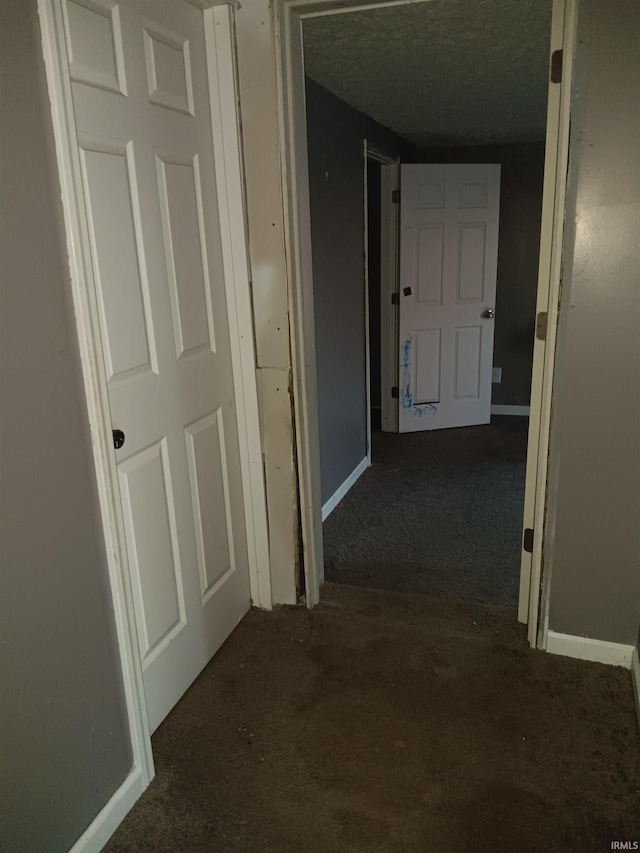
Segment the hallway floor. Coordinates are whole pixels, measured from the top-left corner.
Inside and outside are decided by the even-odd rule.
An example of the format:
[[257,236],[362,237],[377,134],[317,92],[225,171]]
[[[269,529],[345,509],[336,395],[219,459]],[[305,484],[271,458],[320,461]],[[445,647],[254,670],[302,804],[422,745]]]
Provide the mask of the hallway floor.
[[518,601],[528,422],[527,417],[497,416],[488,425],[398,435],[379,432],[373,434],[373,463],[323,524],[326,581],[373,588],[419,593],[516,607]]
[[550,655],[528,649],[524,631],[507,608],[326,584],[318,609],[284,608],[269,613],[252,610],[153,737],[157,778],[105,849],[110,853],[129,851],[228,853],[378,853],[517,853],[609,851],[613,840],[640,840],[640,742],[629,671]]

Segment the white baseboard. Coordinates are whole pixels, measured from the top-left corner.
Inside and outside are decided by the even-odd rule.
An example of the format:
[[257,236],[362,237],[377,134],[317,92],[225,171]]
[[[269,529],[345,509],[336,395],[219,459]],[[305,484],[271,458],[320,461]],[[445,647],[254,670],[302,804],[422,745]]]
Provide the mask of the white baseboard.
[[637,651],[635,646],[616,643],[578,636],[559,633],[549,630],[547,634],[546,652],[559,655],[617,666],[621,666],[631,670],[633,653]]
[[640,729],[640,655],[638,649],[635,647],[632,656],[632,663],[631,667],[633,688],[638,718],[638,724]]
[[322,507],[322,521],[324,522],[342,499],[352,487],[359,478],[369,466],[369,461],[366,456]]
[[134,767],[122,784],[71,849],[70,853],[99,853],[144,791],[145,785],[140,767]]
[[491,415],[530,416],[530,406],[505,405],[501,405],[491,405]]

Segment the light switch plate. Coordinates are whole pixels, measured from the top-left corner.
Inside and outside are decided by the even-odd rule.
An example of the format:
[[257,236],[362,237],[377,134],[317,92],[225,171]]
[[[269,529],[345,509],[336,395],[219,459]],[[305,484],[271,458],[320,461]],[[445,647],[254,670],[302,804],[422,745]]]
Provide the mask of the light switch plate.
[[492,367],[492,384],[500,384],[502,380],[502,367]]

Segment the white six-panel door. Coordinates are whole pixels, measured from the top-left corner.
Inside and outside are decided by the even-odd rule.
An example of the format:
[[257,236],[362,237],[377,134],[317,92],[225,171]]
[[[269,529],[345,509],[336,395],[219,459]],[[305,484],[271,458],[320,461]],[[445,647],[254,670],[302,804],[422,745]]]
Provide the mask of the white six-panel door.
[[408,432],[489,423],[490,417],[499,213],[500,165],[439,165],[413,164],[401,166],[400,319],[399,432]]
[[211,120],[202,11],[182,0],[66,0],[64,7],[77,134],[90,235],[113,428],[124,432],[124,446],[115,448],[150,728],[155,729],[251,606],[238,438],[216,192]]

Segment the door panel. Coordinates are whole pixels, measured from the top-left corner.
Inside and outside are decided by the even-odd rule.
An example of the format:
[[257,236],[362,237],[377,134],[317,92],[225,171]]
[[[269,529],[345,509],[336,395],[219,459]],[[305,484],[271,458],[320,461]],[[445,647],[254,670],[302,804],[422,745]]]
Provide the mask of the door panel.
[[100,0],[93,2],[67,2],[64,7],[67,39],[70,58],[70,72],[72,80],[120,94],[126,94],[121,23],[118,5],[108,0]]
[[[141,634],[139,643],[143,664],[159,652],[159,646],[175,636],[185,626],[184,599],[180,555],[177,539],[177,526],[168,470],[166,444],[163,440],[129,458],[119,466],[120,487],[128,538],[130,569],[137,595],[136,600],[138,605],[137,622]],[[151,527],[155,531],[153,538],[145,534]]]
[[440,223],[419,229],[418,234],[417,298],[419,303],[435,305],[441,305],[443,297],[444,249],[444,225]]
[[134,370],[152,369],[150,341],[154,339],[149,308],[148,282],[140,263],[141,236],[133,224],[140,218],[136,189],[131,173],[132,152],[125,141],[90,139],[82,135],[79,139],[81,165],[89,216],[90,234],[100,309],[103,345],[109,383]]
[[500,165],[419,165],[401,166],[400,360],[399,428],[401,432],[442,428],[486,423],[490,420],[493,317],[482,317],[484,310],[495,306],[500,174]]
[[227,478],[227,461],[221,412],[219,408],[215,413],[209,415],[185,429],[187,446],[191,492],[196,528],[201,599],[208,598],[234,568],[232,549],[232,530],[230,500]]
[[440,397],[440,369],[441,333],[440,329],[418,331],[415,335],[415,380],[414,384],[415,390],[415,404],[437,402]]
[[193,86],[191,71],[189,41],[178,33],[168,28],[146,20],[143,25],[143,36],[145,53],[146,71],[149,99],[152,103],[182,112],[194,115]]
[[454,396],[455,400],[470,399],[478,399],[480,395],[480,375],[479,371],[482,348],[482,330],[480,326],[471,327],[455,328],[454,360],[455,366],[455,377]]
[[172,314],[177,357],[206,346],[215,353],[213,326],[209,296],[210,290],[205,235],[202,211],[202,196],[197,160],[188,162],[156,153],[165,251],[170,291]]
[[65,0],[74,108],[82,166],[113,428],[124,430],[126,442],[116,455],[150,727],[155,729],[250,607],[249,577],[240,460],[219,220],[202,11],[187,2],[155,0]]
[[458,266],[458,283],[457,294],[459,303],[482,302],[484,298],[485,288],[485,271],[484,256],[486,241],[486,231],[484,222],[460,225],[457,236],[459,261]]

